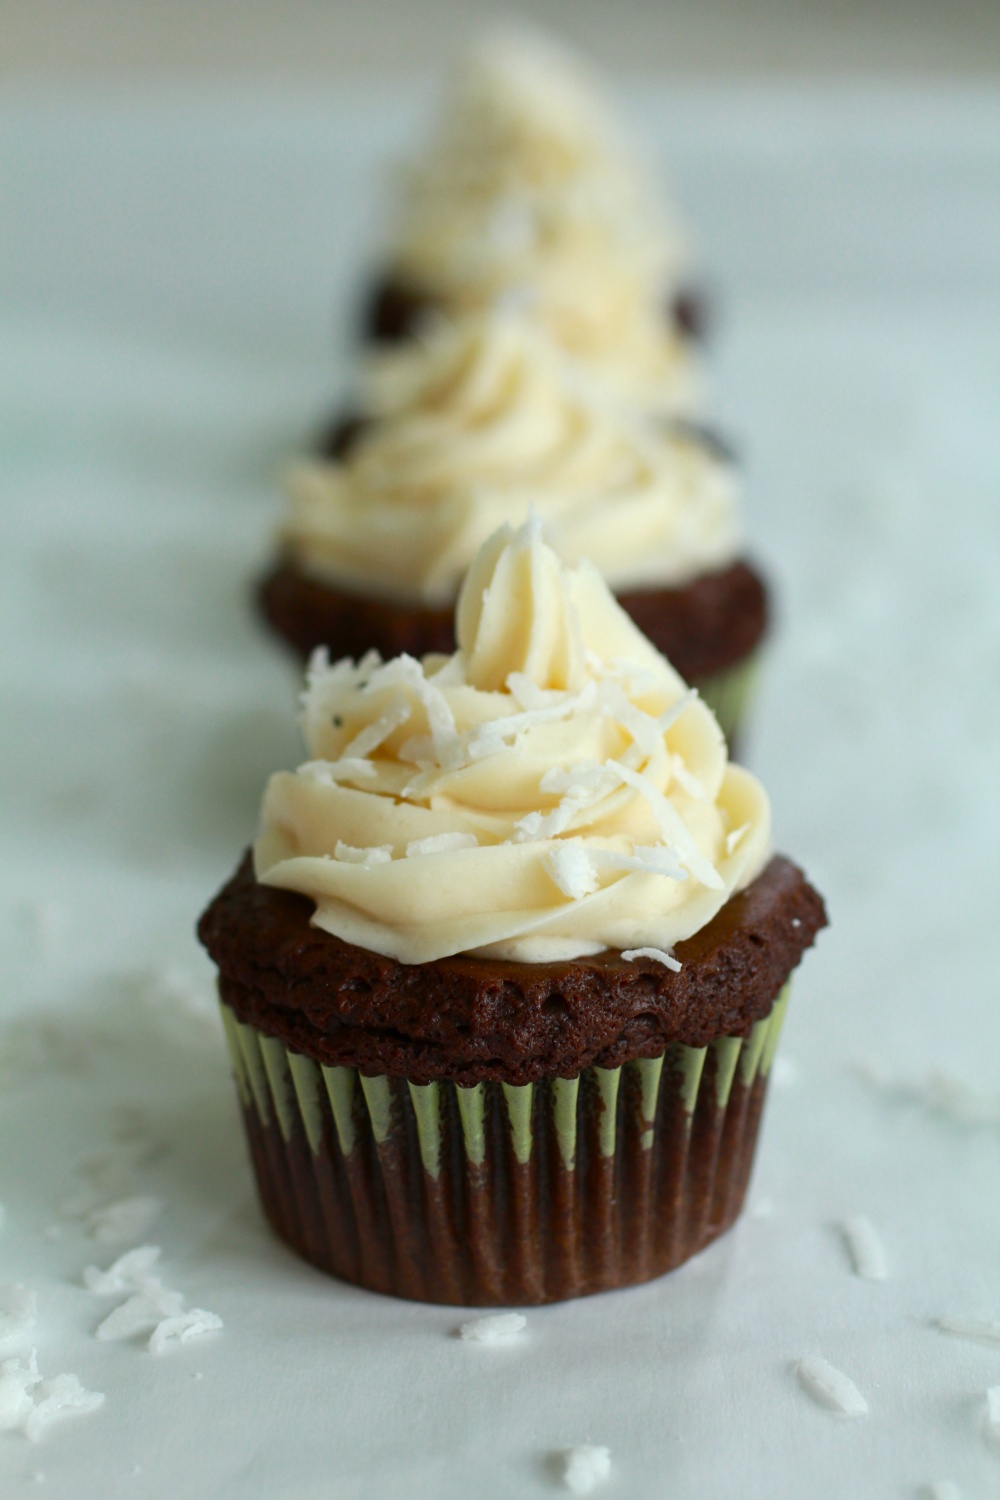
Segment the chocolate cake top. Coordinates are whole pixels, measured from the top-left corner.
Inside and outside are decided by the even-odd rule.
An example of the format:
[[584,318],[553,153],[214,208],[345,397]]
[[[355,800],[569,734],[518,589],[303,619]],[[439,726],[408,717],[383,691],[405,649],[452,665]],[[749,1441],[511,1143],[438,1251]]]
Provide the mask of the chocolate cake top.
[[702,930],[675,947],[681,970],[673,973],[654,960],[624,960],[614,950],[569,961],[533,964],[459,956],[411,966],[357,947],[311,925],[312,901],[256,882],[248,854],[201,918],[198,935],[220,969],[220,993],[237,1017],[325,1065],[342,1064],[422,1082],[447,1078],[467,1085],[488,1079],[520,1084],[548,1076],[572,1077],[589,1065],[614,1066],[638,1057],[657,1055],[674,1042],[700,1047],[724,1035],[747,1035],[754,1022],[768,1014],[781,988],[827,919],[822,899],[792,862],[778,855],[746,890],[732,897]]

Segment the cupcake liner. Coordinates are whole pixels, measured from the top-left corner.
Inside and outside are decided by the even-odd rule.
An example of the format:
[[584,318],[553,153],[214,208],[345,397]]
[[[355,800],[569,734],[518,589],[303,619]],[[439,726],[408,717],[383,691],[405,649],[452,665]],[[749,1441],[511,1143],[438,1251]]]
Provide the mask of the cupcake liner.
[[767,1017],[755,1024],[749,1038],[725,1037],[701,1049],[676,1044],[659,1056],[520,1086],[490,1082],[470,1086],[363,1075],[351,1067],[321,1065],[237,1019],[225,1004],[222,1013],[262,1204],[273,1227],[299,1254],[326,1272],[378,1292],[451,1305],[524,1305],[554,1301],[645,1281],[678,1265],[725,1230],[739,1213],[748,1179],[767,1081],[788,1000],[787,984]]
[[740,735],[745,726],[745,719],[754,695],[759,671],[759,654],[754,652],[734,665],[716,673],[692,679],[692,685],[697,688],[702,699],[714,713],[731,750],[739,741]]

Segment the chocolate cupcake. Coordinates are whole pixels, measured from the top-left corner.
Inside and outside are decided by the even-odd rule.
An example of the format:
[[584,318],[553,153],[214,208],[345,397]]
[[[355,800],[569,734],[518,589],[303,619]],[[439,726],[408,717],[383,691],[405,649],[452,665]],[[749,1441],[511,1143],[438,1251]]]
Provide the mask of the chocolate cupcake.
[[791,973],[825,921],[822,901],[794,864],[770,855],[767,795],[749,773],[731,764],[715,718],[626,617],[591,564],[568,568],[531,527],[490,537],[477,555],[458,601],[456,655],[313,663],[303,709],[309,762],[269,782],[256,847],[202,917],[198,933],[220,969],[220,994],[249,1144],[265,1212],[278,1234],[320,1269],[379,1292],[453,1304],[538,1304],[640,1282],[673,1268],[729,1227],[741,1207]]
[[466,58],[444,103],[436,131],[417,162],[401,175],[385,268],[364,311],[364,335],[382,343],[414,337],[434,312],[452,316],[491,306],[513,291],[532,296],[540,320],[563,347],[636,401],[659,410],[689,410],[701,387],[692,336],[702,331],[705,301],[684,285],[687,257],[684,233],[658,205],[659,191],[625,136],[598,83],[582,64],[545,39],[510,35],[489,39]]
[[533,507],[546,524],[553,543],[569,562],[589,555],[657,648],[704,694],[731,738],[736,734],[749,694],[757,649],[766,629],[767,603],[764,582],[742,553],[737,472],[726,454],[694,426],[635,411],[611,400],[525,311],[507,307],[441,324],[424,340],[371,363],[364,407],[370,417],[337,434],[338,459],[302,462],[290,476],[291,507],[276,562],[259,585],[259,604],[271,626],[305,658],[319,644],[338,657],[378,649],[383,656],[453,650],[453,613],[460,580],[481,542],[504,522],[520,523]]

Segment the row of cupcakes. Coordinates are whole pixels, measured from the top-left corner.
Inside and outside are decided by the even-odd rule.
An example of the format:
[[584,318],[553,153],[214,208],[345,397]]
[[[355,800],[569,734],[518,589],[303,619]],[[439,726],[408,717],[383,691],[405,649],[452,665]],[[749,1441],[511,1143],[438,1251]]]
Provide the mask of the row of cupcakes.
[[[256,842],[200,920],[199,934],[219,968],[222,1008],[250,1151],[268,1220],[296,1252],[328,1272],[380,1292],[446,1303],[508,1305],[550,1301],[632,1284],[670,1270],[729,1227],[741,1207],[791,974],[825,922],[824,904],[798,867],[771,851],[769,798],[755,776],[732,763],[708,691],[745,666],[722,648],[743,625],[697,627],[727,590],[742,588],[762,629],[762,586],[740,559],[732,467],[688,422],[597,377],[591,364],[619,365],[614,351],[570,350],[547,299],[570,294],[554,271],[536,296],[511,299],[491,243],[475,248],[520,180],[541,223],[560,225],[567,202],[578,226],[589,201],[610,211],[573,254],[645,204],[611,150],[612,131],[573,75],[510,51],[478,58],[462,79],[440,147],[410,183],[410,200],[436,203],[403,243],[406,292],[442,296],[454,264],[490,293],[442,311],[370,363],[364,404],[337,432],[334,459],[298,467],[282,556],[260,591],[268,618],[310,662],[301,720],[309,759],[269,780]],[[432,254],[435,233],[452,258]]]
[[425,156],[403,176],[394,228],[353,399],[324,436],[321,453],[293,467],[278,557],[259,585],[260,604],[269,623],[304,659],[319,644],[335,655],[452,650],[451,621],[461,580],[481,542],[503,521],[518,525],[534,509],[562,556],[595,560],[630,616],[717,711],[728,735],[737,733],[767,622],[766,584],[745,552],[739,475],[728,448],[704,426],[703,364],[691,330],[695,298],[680,289],[686,263],[678,230],[655,211],[656,194],[597,88],[576,65],[545,48],[507,43],[483,47],[461,68]]

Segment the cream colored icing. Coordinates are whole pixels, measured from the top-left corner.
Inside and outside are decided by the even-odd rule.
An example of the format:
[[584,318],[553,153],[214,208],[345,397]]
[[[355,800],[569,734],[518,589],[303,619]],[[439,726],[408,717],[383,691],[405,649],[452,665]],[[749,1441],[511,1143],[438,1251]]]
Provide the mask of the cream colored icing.
[[515,533],[503,527],[480,548],[458,599],[456,655],[328,664],[321,652],[311,665],[302,722],[311,759],[293,773],[278,773],[268,782],[254,855],[258,880],[304,894],[316,903],[313,923],[349,942],[414,964],[462,952],[534,962],[650,947],[666,951],[704,926],[730,896],[753,880],[768,854],[770,817],[767,796],[753,775],[729,763],[723,737],[711,712],[635,628],[589,562],[569,568],[541,538],[536,522]]
[[390,259],[398,278],[428,290],[450,314],[489,305],[513,289],[529,289],[539,318],[563,347],[592,366],[614,392],[666,409],[691,411],[702,399],[701,371],[665,315],[668,289],[675,285],[685,257],[679,231],[653,210],[657,192],[621,135],[597,88],[575,64],[552,49],[523,43],[490,45],[473,54],[462,71],[424,160],[404,175]]
[[533,508],[546,524],[556,549],[569,561],[591,556],[614,589],[671,587],[730,563],[741,544],[735,472],[702,445],[655,419],[609,404],[527,313],[501,308],[440,325],[424,340],[372,366],[366,404],[378,417],[342,463],[302,462],[289,475],[291,506],[283,541],[304,571],[349,590],[423,604],[450,604],[478,547],[504,522],[521,523]]

